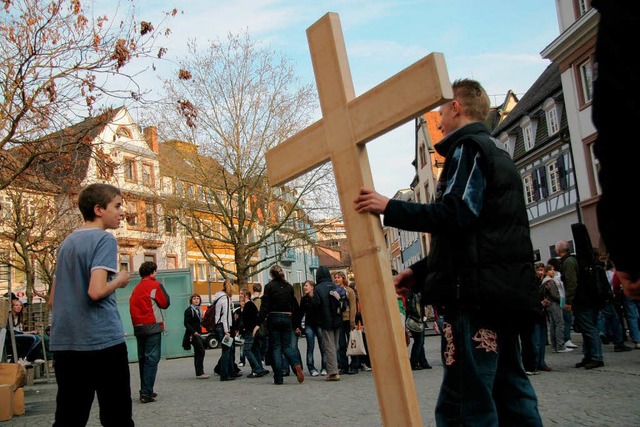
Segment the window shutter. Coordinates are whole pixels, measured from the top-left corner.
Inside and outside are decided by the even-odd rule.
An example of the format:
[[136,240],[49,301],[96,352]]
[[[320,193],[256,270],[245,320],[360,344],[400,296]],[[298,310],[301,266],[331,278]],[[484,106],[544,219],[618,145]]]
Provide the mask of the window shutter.
[[531,174],[531,176],[533,191],[532,193],[533,201],[535,201],[539,200],[540,196],[538,195],[540,194],[539,189],[539,183],[538,176],[537,172],[535,172]]
[[546,169],[544,166],[537,169],[537,173],[539,181],[539,184],[541,192],[541,196],[542,198],[546,198],[548,194],[548,191],[546,179]]
[[566,170],[564,160],[564,155],[561,155],[557,160],[558,175],[560,187],[562,190],[566,190],[567,186],[567,181]]

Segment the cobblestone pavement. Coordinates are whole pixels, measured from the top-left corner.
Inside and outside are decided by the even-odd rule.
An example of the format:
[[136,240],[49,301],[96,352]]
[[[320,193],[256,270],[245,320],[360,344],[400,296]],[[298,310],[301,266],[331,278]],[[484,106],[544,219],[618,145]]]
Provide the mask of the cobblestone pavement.
[[[216,375],[205,381],[195,379],[192,358],[161,360],[155,390],[159,394],[157,402],[144,404],[134,399],[133,408],[136,425],[157,427],[164,426],[382,426],[372,372],[362,372],[356,375],[343,375],[341,382],[325,382],[323,376],[315,377],[307,376],[303,384],[298,384],[294,376],[286,377],[283,386],[273,386],[271,375],[257,379],[247,379],[248,367],[243,368],[244,377],[222,385]],[[581,349],[562,354],[547,352],[546,361],[554,370],[530,377],[538,395],[540,412],[545,426],[597,426],[640,427],[640,350],[614,354],[612,344],[604,348],[605,367],[592,370],[577,369],[572,366],[581,359]],[[26,414],[5,422],[0,422],[0,426],[51,426],[55,409],[56,380],[40,380],[25,389]],[[437,354],[439,336],[428,336],[426,340],[427,356],[434,369],[413,371],[424,426],[434,426],[434,409],[442,374],[442,365]],[[220,350],[207,350],[205,365],[210,374],[218,358]],[[131,364],[132,389],[135,399],[139,385],[137,364]],[[97,400],[92,410],[89,426],[99,426]],[[578,344],[582,341],[578,334],[573,334],[572,341]],[[305,354],[305,341],[300,339],[300,351]]]

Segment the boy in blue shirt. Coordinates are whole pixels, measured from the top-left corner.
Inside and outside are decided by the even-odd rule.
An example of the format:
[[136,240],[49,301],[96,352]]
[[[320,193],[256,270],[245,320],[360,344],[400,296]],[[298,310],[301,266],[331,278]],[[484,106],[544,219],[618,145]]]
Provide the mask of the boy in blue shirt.
[[118,310],[115,293],[116,289],[126,287],[131,275],[125,271],[118,271],[118,252],[116,238],[105,230],[118,228],[124,216],[121,191],[112,185],[98,183],[89,185],[82,190],[78,197],[78,205],[84,220],[84,225],[70,234],[59,247],[56,269],[50,299],[52,318],[50,348],[54,353],[55,373],[58,386],[54,426],[86,425],[94,397],[97,392],[101,424],[105,426],[133,426],[129,366],[124,330]]

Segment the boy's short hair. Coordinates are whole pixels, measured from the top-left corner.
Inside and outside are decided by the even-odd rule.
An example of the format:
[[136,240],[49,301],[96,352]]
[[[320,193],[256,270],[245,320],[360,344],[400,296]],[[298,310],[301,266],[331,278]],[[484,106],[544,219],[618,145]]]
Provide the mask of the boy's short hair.
[[253,288],[253,292],[256,292],[261,293],[262,291],[262,285],[259,283],[254,283],[252,287]]
[[122,196],[120,189],[110,184],[99,183],[95,183],[87,186],[82,189],[78,197],[78,207],[85,221],[93,221],[95,218],[95,213],[94,209],[96,205],[106,209],[107,205],[117,196]]
[[149,276],[154,273],[157,269],[157,264],[151,261],[145,261],[147,262],[143,262],[139,269],[139,273],[141,277],[145,277]]

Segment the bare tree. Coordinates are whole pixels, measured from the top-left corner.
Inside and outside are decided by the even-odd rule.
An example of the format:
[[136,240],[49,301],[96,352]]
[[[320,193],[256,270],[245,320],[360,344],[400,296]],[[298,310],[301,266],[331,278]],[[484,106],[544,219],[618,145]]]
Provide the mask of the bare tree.
[[177,10],[169,11],[157,28],[150,22],[137,19],[133,1],[125,1],[131,8],[125,9],[120,1],[113,5],[111,16],[94,16],[92,11],[84,8],[79,0],[4,0],[0,21],[0,89],[4,97],[0,101],[0,190],[6,188],[41,156],[66,150],[64,138],[48,144],[47,136],[68,127],[80,117],[92,116],[95,107],[115,98],[121,103],[127,100],[141,100],[144,94],[136,82],[137,74],[127,74],[124,67],[135,58],[152,57],[161,58],[166,50],[155,46],[158,37],[170,33],[163,25],[167,17],[175,15]]
[[[162,144],[161,173],[172,180],[174,197],[166,198],[165,211],[182,225],[207,261],[226,277],[234,275],[241,286],[247,283],[249,277],[281,258],[284,251],[313,234],[308,212],[302,210],[302,202],[319,209],[331,204],[335,207],[335,197],[313,201],[313,191],[326,188],[332,177],[328,168],[320,169],[301,178],[287,187],[272,188],[268,185],[264,155],[267,150],[303,129],[309,122],[315,107],[315,92],[311,86],[300,84],[291,63],[268,49],[262,48],[246,34],[229,35],[224,42],[213,42],[200,51],[195,41],[190,41],[187,57],[180,62],[180,69],[175,78],[165,80],[166,104],[152,115],[163,136],[170,136],[179,140]],[[260,258],[260,248],[270,245],[275,249]],[[233,264],[228,258],[232,250]]]
[[[2,225],[0,229],[0,240],[7,245],[7,250],[2,251],[0,262],[9,265],[23,275],[27,301],[31,302],[34,294],[45,300],[49,299],[57,248],[64,238],[81,223],[78,212],[70,202],[70,198],[49,182],[35,177],[26,182],[21,177],[14,184],[3,191],[0,207],[0,218]],[[35,286],[37,276],[40,286]],[[32,184],[38,182],[37,188]]]

